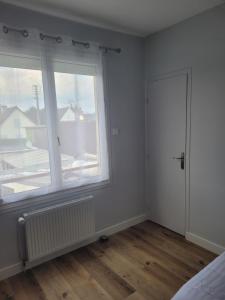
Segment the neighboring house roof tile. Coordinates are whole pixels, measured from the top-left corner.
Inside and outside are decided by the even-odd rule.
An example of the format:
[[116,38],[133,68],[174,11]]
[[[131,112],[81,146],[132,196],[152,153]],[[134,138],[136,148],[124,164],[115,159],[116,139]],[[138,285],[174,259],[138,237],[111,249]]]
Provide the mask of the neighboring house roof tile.
[[34,121],[30,119],[31,118],[18,107],[16,106],[13,107],[10,107],[6,109],[2,112],[0,112],[0,126],[6,121],[13,112],[17,110],[27,118],[33,123]]

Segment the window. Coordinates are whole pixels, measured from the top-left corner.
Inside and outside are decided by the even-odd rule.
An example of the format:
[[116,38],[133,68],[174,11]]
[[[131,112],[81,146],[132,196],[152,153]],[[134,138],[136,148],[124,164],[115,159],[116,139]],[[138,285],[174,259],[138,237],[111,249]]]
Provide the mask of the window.
[[79,182],[87,179],[91,176],[96,176],[100,175],[100,164],[97,146],[98,136],[98,129],[95,98],[95,83],[94,76],[60,73],[55,71],[55,79],[57,102],[57,108],[59,127],[61,158],[62,178],[64,184],[75,181]]
[[1,198],[12,201],[65,189],[102,182],[109,179],[104,102],[102,82],[98,72],[99,64],[92,64],[73,61],[57,60],[45,58],[45,64],[43,68],[43,58],[12,55],[1,53],[0,58],[0,176]]

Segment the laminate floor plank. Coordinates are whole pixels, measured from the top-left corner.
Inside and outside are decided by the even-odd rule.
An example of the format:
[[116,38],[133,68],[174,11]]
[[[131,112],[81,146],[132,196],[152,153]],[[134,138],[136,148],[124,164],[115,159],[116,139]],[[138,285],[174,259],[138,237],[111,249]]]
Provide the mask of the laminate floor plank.
[[136,263],[128,260],[127,256],[122,255],[112,247],[104,247],[104,249],[100,243],[96,243],[93,245],[91,245],[90,250],[92,252],[102,261],[108,265],[113,271],[117,273],[127,281],[131,285],[138,291],[141,290],[146,299],[162,300],[166,299],[170,299],[170,294],[165,288],[162,282],[160,285],[159,280],[150,274],[146,274],[142,269],[137,267]]
[[8,280],[4,280],[0,282],[0,300],[10,299],[13,300],[15,299],[14,294],[13,288],[12,288],[10,283],[8,278]]
[[171,272],[169,268],[161,263],[161,264],[155,259],[147,253],[141,249],[141,245],[139,248],[135,245],[139,243],[137,240],[135,244],[133,243],[123,235],[117,235],[113,238],[116,242],[117,246],[124,255],[128,255],[131,261],[137,261],[139,268],[141,268],[152,275],[157,278],[165,285],[166,285],[169,290],[173,292],[177,290],[180,286],[184,284],[185,280],[180,277],[176,274]]
[[114,300],[103,287],[99,284],[96,281],[92,275],[86,271],[84,267],[71,255],[67,255],[57,259],[56,266],[58,268],[62,275],[72,288],[73,291],[79,296],[80,300],[86,300],[90,299],[95,300]]
[[74,253],[74,255],[76,258],[89,273],[89,274],[93,276],[104,289],[111,295],[113,299],[118,300],[122,300],[135,292],[135,289],[124,280],[118,274],[113,271],[105,264],[96,257],[85,247],[85,248],[79,250]]
[[151,222],[142,223],[132,228],[138,231],[142,229],[143,234],[149,238],[151,237],[159,239],[161,243],[161,246],[163,246],[174,251],[174,253],[178,254],[187,261],[187,260],[195,267],[201,267],[209,263],[208,262],[216,257],[216,255],[186,240],[180,235],[173,232],[161,226],[155,224]]
[[48,300],[53,300],[55,299],[60,300],[64,299],[71,300],[81,300],[78,296],[72,289],[72,288],[65,278],[56,267],[56,263],[57,262],[53,261],[52,262],[45,264],[42,265],[38,267],[34,268],[33,272],[35,277],[43,291],[45,295]]
[[[127,231],[127,232],[122,233],[129,239],[134,243],[135,243],[136,247],[137,248],[143,251],[147,254],[154,259],[158,261],[158,263],[167,268],[173,273],[176,275],[176,274],[181,277],[184,281],[186,281],[192,277],[196,272],[196,270],[190,267],[190,266],[179,260],[179,257],[170,256],[167,252],[166,249],[161,249],[158,247],[153,243],[148,241],[140,235],[135,234]],[[138,243],[135,242],[138,240]]]
[[124,300],[145,300],[145,298],[144,298],[137,292],[134,293]]

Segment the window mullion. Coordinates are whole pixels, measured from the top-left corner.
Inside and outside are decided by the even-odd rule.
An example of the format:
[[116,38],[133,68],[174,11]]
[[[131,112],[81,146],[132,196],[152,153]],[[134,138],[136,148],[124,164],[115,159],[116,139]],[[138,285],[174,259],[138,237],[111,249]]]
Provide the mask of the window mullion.
[[54,74],[51,61],[45,53],[42,58],[43,68],[43,83],[45,99],[46,110],[47,118],[49,145],[50,160],[51,170],[52,185],[54,190],[58,190],[62,188],[62,173],[59,142],[58,123],[57,105],[56,96]]

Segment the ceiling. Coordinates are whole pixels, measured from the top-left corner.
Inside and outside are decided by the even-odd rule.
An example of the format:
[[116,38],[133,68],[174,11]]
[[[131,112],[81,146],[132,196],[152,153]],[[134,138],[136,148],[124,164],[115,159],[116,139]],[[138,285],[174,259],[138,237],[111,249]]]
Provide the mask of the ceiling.
[[57,16],[87,24],[132,34],[143,37],[171,26],[193,16],[220,4],[224,3],[224,0],[3,0],[3,2],[13,4],[44,13]]

